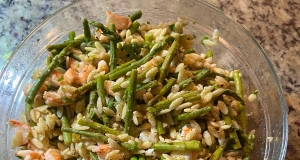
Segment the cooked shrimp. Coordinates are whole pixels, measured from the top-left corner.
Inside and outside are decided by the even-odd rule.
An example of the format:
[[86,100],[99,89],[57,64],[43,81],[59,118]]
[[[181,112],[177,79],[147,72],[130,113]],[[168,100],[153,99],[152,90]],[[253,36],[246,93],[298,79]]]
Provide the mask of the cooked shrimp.
[[71,68],[69,68],[66,72],[63,77],[64,77],[64,82],[69,83],[67,84],[71,84],[77,80],[78,78],[78,74]]
[[16,151],[15,154],[16,156],[20,156],[21,157],[25,159],[23,160],[43,160],[44,158],[43,153],[44,155],[44,151],[40,150],[33,151],[31,150],[18,150],[20,151]]
[[[15,133],[16,132],[15,136],[16,137],[12,138],[16,140],[14,141],[18,141],[14,143],[19,146],[19,145],[23,145],[28,143],[28,136],[30,132],[30,126],[26,124],[24,124],[14,120],[10,120],[9,122],[11,126],[16,127]],[[20,134],[17,134],[18,133]]]
[[64,74],[65,73],[62,73],[66,71],[54,70],[53,70],[52,74],[49,76],[51,77],[50,81],[51,85],[55,87],[59,87],[60,85],[60,83],[62,79]]
[[43,95],[44,100],[45,98],[45,103],[49,105],[57,105],[62,104],[61,96],[56,92],[54,91],[45,91]]
[[74,82],[82,85],[87,83],[87,80],[88,76],[92,70],[96,69],[95,68],[94,66],[87,64],[83,62],[79,62],[71,58],[70,57],[69,63],[69,67],[73,70],[68,69],[68,70],[66,73],[68,74],[63,77],[67,79],[65,80],[68,82]]
[[115,25],[116,30],[121,30],[129,28],[132,23],[130,19],[130,18],[113,13],[109,11],[108,12],[107,10],[106,15],[107,13],[106,26],[108,26],[112,23],[116,24]]
[[105,80],[104,83],[104,88],[107,92],[108,94],[114,96],[114,93],[111,89],[111,87],[116,83],[113,81]]
[[56,149],[50,149],[52,148],[48,149],[44,155],[45,156],[45,160],[61,160],[62,158],[60,152],[60,150]]
[[110,146],[108,145],[110,144],[102,144],[98,145],[99,146],[93,148],[92,151],[96,153],[97,153],[97,154],[100,158],[105,159],[105,157],[111,150]]

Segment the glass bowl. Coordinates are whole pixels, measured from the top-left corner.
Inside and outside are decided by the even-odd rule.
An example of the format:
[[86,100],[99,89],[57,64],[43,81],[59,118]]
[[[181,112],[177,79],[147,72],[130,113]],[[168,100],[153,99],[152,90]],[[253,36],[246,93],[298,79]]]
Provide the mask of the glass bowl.
[[178,0],[169,1],[161,0],[150,1],[146,0],[134,0],[126,1],[122,0],[104,1],[91,0],[87,1],[82,0],[72,4],[62,9],[37,27],[20,45],[12,55],[1,74],[0,81],[0,104],[1,108],[0,117],[0,159],[16,159],[11,148],[11,142],[13,131],[6,123],[11,119],[18,119],[25,108],[24,102],[23,87],[25,83],[29,82],[34,68],[43,66],[45,60],[47,56],[46,46],[55,43],[59,43],[66,39],[70,30],[74,30],[78,33],[82,32],[82,19],[86,18],[103,22],[105,21],[106,17],[105,11],[108,10],[125,15],[132,13],[139,9],[143,10],[143,18],[139,21],[155,23],[174,21],[178,17],[185,17],[190,23],[185,29],[185,31],[197,37],[196,50],[206,50],[200,43],[201,37],[205,35],[211,36],[214,29],[218,29],[220,33],[220,41],[218,45],[212,48],[217,65],[229,70],[240,69],[243,74],[243,82],[245,86],[245,94],[248,95],[256,89],[260,90],[257,102],[247,104],[246,112],[249,116],[249,123],[248,130],[256,129],[256,139],[254,149],[251,155],[250,159],[284,159],[286,150],[288,133],[287,114],[284,98],[275,70],[263,50],[250,34],[239,24],[227,15],[216,8],[204,2],[195,0],[182,1]]

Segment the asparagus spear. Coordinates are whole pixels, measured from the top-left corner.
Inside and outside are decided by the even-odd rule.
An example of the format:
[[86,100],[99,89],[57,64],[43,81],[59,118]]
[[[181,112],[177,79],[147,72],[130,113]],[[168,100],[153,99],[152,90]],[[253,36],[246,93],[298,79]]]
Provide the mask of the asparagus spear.
[[187,78],[189,79],[186,79],[182,81],[178,84],[180,90],[184,89],[185,88],[190,85],[193,81],[193,79],[191,78]]
[[129,29],[132,35],[133,34],[138,30],[138,29],[140,25],[141,24],[137,21],[134,21],[130,27]]
[[[242,100],[244,95],[243,93],[243,89],[242,82],[240,75],[240,71],[239,70],[236,70],[233,72],[233,76],[235,84],[236,92],[239,96]],[[239,108],[239,112],[240,116],[241,126],[243,129],[244,131],[247,127],[247,119],[244,105],[243,103],[239,103],[238,108]]]
[[105,125],[103,125],[101,124],[88,119],[82,118],[77,121],[77,122],[79,125],[88,126],[99,131],[103,133],[107,133],[111,134],[118,135],[122,134],[122,132],[120,132],[109,127]]
[[[109,50],[110,56],[110,60],[109,64],[110,68],[110,71],[114,70],[116,67],[116,61],[117,63],[116,54],[116,42],[111,40],[110,43],[110,52]],[[115,33],[115,26],[112,22],[110,25],[110,30]]]
[[87,118],[92,119],[95,113],[94,112],[94,108],[96,108],[97,96],[97,92],[95,91],[91,91],[89,97],[89,103],[87,107],[87,114],[88,112]]
[[89,158],[90,156],[91,160],[98,160],[98,156],[94,153],[91,151],[89,153]]
[[139,10],[138,11],[131,15],[130,18],[132,22],[136,21],[136,20],[141,18],[142,16],[142,12],[143,11]]
[[[106,136],[99,133],[94,133],[94,132],[78,130],[76,129],[63,127],[62,130],[64,132],[66,132],[78,134],[82,136],[88,137],[93,139],[103,141],[104,143],[108,143],[108,138]],[[119,142],[120,145],[128,150],[136,150],[138,149],[138,145],[137,142],[133,142],[135,143],[133,144],[126,142]]]
[[100,140],[107,143],[108,142],[108,138],[105,136],[99,133],[94,133],[92,132],[79,130],[71,128],[66,127],[62,127],[62,131],[64,132],[73,133],[87,137],[89,137],[96,140]]
[[[104,79],[103,75],[100,75],[96,78],[97,82],[97,92],[98,96],[101,100],[101,105],[102,107],[106,107],[107,106],[106,103],[105,92],[104,83]],[[102,113],[102,120],[105,125],[109,125],[109,121],[108,116],[104,113]]]
[[[235,150],[240,148],[242,147],[239,140],[238,136],[235,129],[230,128],[226,130],[229,136],[230,140],[230,141],[232,144],[233,149],[235,149]],[[222,112],[222,116],[224,120],[227,125],[232,125],[232,123],[231,118],[229,114],[223,114]]]
[[[70,125],[69,118],[68,118],[66,109],[64,106],[63,116],[62,114],[61,120],[62,124],[62,128],[70,128]],[[63,130],[63,134],[64,144],[66,145],[70,145],[72,142],[72,134],[67,132],[64,132]]]
[[157,80],[153,80],[155,81],[152,81],[142,86],[138,87],[137,86],[136,93],[144,89],[147,90],[150,88],[153,88],[157,86],[158,84]]
[[32,109],[33,108],[31,104],[26,103],[25,110],[25,115],[27,122],[31,127],[36,126],[36,123],[33,121],[32,120],[30,116],[30,112]]
[[99,22],[91,21],[90,23],[91,25],[97,27],[95,28],[101,29],[102,33],[103,32],[102,34],[108,37],[109,37],[110,40],[113,41],[117,42],[122,41],[121,36],[118,34],[112,31],[108,28],[103,25],[103,24]]
[[128,94],[126,102],[127,100],[127,109],[124,121],[125,121],[124,131],[125,133],[129,133],[130,131],[132,121],[133,111],[133,107],[135,98],[136,88],[137,74],[137,70],[133,69],[131,72],[130,79],[130,84],[128,88]]
[[67,55],[72,47],[72,44],[69,44],[68,46],[63,49],[60,53],[53,58],[52,62],[48,65],[46,69],[37,79],[34,83],[27,95],[25,100],[28,104],[32,104],[36,95],[46,79],[47,79],[55,68],[59,65],[59,61]]
[[147,104],[149,106],[151,106],[157,101],[165,94],[169,91],[176,82],[176,79],[175,78],[171,78],[171,80],[170,78],[168,82],[159,92],[159,93],[154,96]]
[[79,40],[70,40],[60,44],[55,44],[47,46],[47,50],[50,51],[54,50],[54,49],[58,52],[59,52],[65,48],[69,45],[71,44],[75,47],[80,45],[83,41],[82,39],[77,39]]
[[166,132],[166,131],[163,125],[161,118],[161,116],[157,116],[156,119],[156,127],[159,135],[165,134]]
[[208,113],[211,109],[211,107],[207,106],[209,107],[203,107],[205,108],[198,109],[192,112],[179,114],[179,115],[174,118],[174,121],[187,120],[195,119],[198,116],[202,114]]
[[164,81],[166,74],[167,76],[167,71],[173,59],[177,52],[177,49],[179,44],[177,40],[174,40],[172,44],[168,51],[163,63],[162,66],[159,71],[159,75],[158,82],[161,83]]
[[75,31],[73,30],[69,32],[68,36],[69,40],[74,40],[75,36]]
[[222,155],[227,145],[227,141],[225,141],[225,143],[221,145],[220,144],[210,158],[210,160],[219,160],[219,159]]
[[160,142],[156,143],[153,144],[152,147],[154,150],[163,151],[171,151],[188,150],[200,150],[201,148],[201,142],[196,140],[189,140],[191,141],[178,142],[168,143],[164,143]]
[[83,21],[84,35],[84,40],[87,44],[89,42],[91,37],[91,33],[88,21],[85,17]]

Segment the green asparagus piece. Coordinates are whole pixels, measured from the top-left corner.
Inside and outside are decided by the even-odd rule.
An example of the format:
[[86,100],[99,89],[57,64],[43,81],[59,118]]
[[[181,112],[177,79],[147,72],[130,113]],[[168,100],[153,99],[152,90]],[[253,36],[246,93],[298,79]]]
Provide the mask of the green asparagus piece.
[[254,145],[255,135],[248,134],[250,135],[243,135],[243,138],[246,139],[246,144],[243,149],[244,149],[245,153],[245,157],[244,160],[245,160],[249,159],[250,154],[253,149]]
[[75,36],[75,31],[73,30],[69,32],[68,36],[69,40],[74,40]]
[[156,126],[158,134],[161,135],[166,133],[166,131],[163,125],[162,121],[161,116],[157,116],[156,119]]
[[95,114],[94,112],[94,108],[96,108],[97,98],[97,92],[95,91],[91,91],[89,97],[89,103],[87,107],[87,114],[88,112],[87,118],[92,119]]
[[211,50],[207,50],[206,54],[206,58],[214,57],[213,56],[213,54]]
[[148,42],[152,42],[153,40],[153,33],[152,32],[149,32],[145,33],[145,41]]
[[188,49],[184,51],[183,54],[195,53],[195,50],[193,49]]
[[189,79],[186,79],[182,81],[178,84],[180,90],[184,89],[185,88],[190,85],[193,81],[193,79],[191,78],[187,78]]
[[82,39],[77,39],[79,40],[72,40],[64,42],[65,43],[51,45],[47,46],[47,50],[50,51],[54,50],[54,49],[58,52],[59,52],[65,48],[69,45],[71,44],[75,47],[80,45],[83,41]]
[[118,34],[112,31],[108,28],[103,25],[103,24],[99,22],[92,21],[91,20],[90,25],[94,26],[99,29],[101,29],[102,33],[103,32],[102,34],[106,36],[112,41],[118,42],[122,41],[121,36]]
[[[244,97],[243,91],[242,80],[240,76],[240,72],[239,70],[235,70],[233,73],[233,76],[235,84],[236,92],[243,101],[243,95]],[[243,129],[244,131],[247,127],[247,119],[245,110],[244,103],[241,102],[238,106],[240,116],[241,126]]]
[[30,116],[30,112],[33,108],[31,104],[26,103],[25,110],[25,115],[27,122],[31,127],[36,126],[36,123],[33,121],[32,120]]
[[141,18],[142,16],[142,12],[143,11],[139,10],[138,11],[131,15],[130,14],[130,18],[132,22],[136,21],[136,20]]
[[72,53],[68,56],[72,58],[73,58],[78,61],[81,62],[81,57],[80,59],[79,54],[76,54]]
[[200,150],[201,148],[201,142],[196,140],[191,140],[189,141],[179,142],[167,143],[157,142],[159,143],[154,143],[152,146],[153,149],[159,151],[172,151],[189,150]]
[[90,156],[91,160],[98,160],[98,156],[94,153],[91,151],[89,153],[89,158]]
[[115,70],[110,72],[109,74],[109,78],[110,80],[114,80],[124,75],[129,71],[137,68],[143,64],[147,62],[158,52],[165,46],[168,41],[173,40],[174,40],[174,38],[170,36],[166,36],[162,41],[155,44],[151,49],[148,55],[147,55],[138,61],[133,63],[129,66],[122,68],[121,66],[120,69],[115,69]]
[[64,58],[64,56],[68,55],[69,51],[72,47],[72,43],[65,48],[57,55],[53,58],[52,62],[48,65],[46,69],[37,79],[34,83],[27,95],[25,100],[28,104],[32,104],[36,95],[46,79],[47,79],[55,68],[59,65],[59,61],[63,58]]
[[[71,128],[62,128],[62,131],[65,132],[73,133],[78,134],[82,136],[89,137],[93,139],[103,141],[104,143],[108,143],[108,138],[106,136],[99,133],[94,133],[92,132],[79,130]],[[120,145],[128,150],[136,150],[138,149],[138,145],[137,142],[134,142],[134,144],[131,144],[127,142],[118,142]]]
[[170,78],[168,82],[159,92],[159,93],[154,96],[147,104],[149,106],[153,106],[154,102],[155,104],[156,102],[157,101],[169,91],[176,82],[176,79],[174,78]]
[[145,160],[145,156],[143,155],[139,155],[138,158],[138,160]]
[[210,158],[210,160],[219,160],[219,159],[222,155],[227,145],[227,140],[223,145],[219,145],[215,151]]
[[115,101],[114,97],[110,97],[108,103],[107,107],[112,110],[115,111],[116,111],[115,105]]
[[93,121],[89,119],[82,118],[77,121],[77,122],[79,125],[88,126],[92,128],[105,134],[107,133],[111,134],[118,135],[122,134],[122,132],[120,132],[109,127],[105,125],[103,125],[99,123]]
[[91,33],[88,21],[85,17],[83,21],[84,36],[84,40],[87,44],[89,42],[91,37]]
[[244,100],[235,92],[231,90],[228,89],[224,91],[221,95],[226,94],[224,95],[230,96],[234,98],[238,101],[239,101],[241,105],[244,105]]
[[208,76],[211,72],[208,68],[205,68],[200,71],[202,72],[200,72],[196,75],[194,79],[195,79],[196,82],[198,82],[202,80],[204,78]]
[[62,131],[65,132],[78,134],[82,136],[89,137],[96,140],[100,140],[107,143],[108,142],[108,138],[106,136],[99,133],[94,133],[92,132],[79,130],[71,128],[62,127]]
[[138,30],[138,29],[140,25],[141,24],[137,21],[134,21],[130,27],[129,29],[132,35],[133,34]]
[[127,109],[124,121],[125,121],[124,131],[125,133],[129,133],[130,131],[132,121],[133,113],[134,102],[135,98],[137,78],[137,70],[133,69],[131,72],[130,79],[130,83],[128,89],[128,94],[126,102],[127,102]]
[[[102,107],[106,107],[107,106],[106,103],[105,93],[104,82],[105,81],[103,75],[99,75],[96,79],[97,83],[97,92],[98,96],[101,100],[101,105]],[[102,120],[105,125],[109,125],[109,120],[106,114],[104,113],[102,113]]]
[[[70,128],[70,124],[66,109],[64,106],[63,116],[62,114],[61,120],[62,124],[62,128]],[[63,134],[64,144],[66,145],[70,145],[72,142],[72,134],[67,132],[64,132],[63,130]]]
[[198,109],[192,112],[184,113],[180,114],[174,118],[174,121],[186,120],[190,120],[194,119],[198,116],[202,114],[204,114],[208,113],[211,109],[211,107],[209,106],[207,107],[203,107],[205,108]]
[[130,160],[138,160],[138,157],[135,155],[134,155],[130,157]]
[[[116,57],[116,42],[114,41],[110,41],[110,52],[109,50],[110,56],[110,60],[109,64],[110,68],[110,71],[114,70],[116,67],[117,60]],[[110,30],[115,33],[115,26],[112,22],[110,25]]]
[[133,142],[135,143],[133,144],[126,142],[121,142],[120,145],[128,150],[132,151],[137,150],[138,150],[138,143],[137,142]]
[[174,40],[171,46],[168,51],[166,56],[161,67],[159,71],[159,75],[158,82],[161,83],[164,81],[166,74],[167,76],[167,71],[173,59],[177,52],[177,49],[179,44],[177,40]]
[[150,88],[153,88],[157,86],[158,84],[157,80],[153,80],[155,81],[152,81],[142,86],[138,87],[137,86],[136,93],[144,89],[147,90]]
[[136,60],[138,60],[139,59],[137,55],[136,54],[135,52],[134,54],[133,47],[130,43],[124,43],[122,47],[124,49],[125,49],[130,56],[132,58]]
[[[229,139],[232,144],[232,146],[234,150],[238,149],[242,147],[239,140],[238,136],[235,129],[231,128],[230,128],[226,130],[229,136]],[[231,118],[229,114],[223,114],[222,112],[222,116],[224,120],[227,125],[232,125],[232,123]]]

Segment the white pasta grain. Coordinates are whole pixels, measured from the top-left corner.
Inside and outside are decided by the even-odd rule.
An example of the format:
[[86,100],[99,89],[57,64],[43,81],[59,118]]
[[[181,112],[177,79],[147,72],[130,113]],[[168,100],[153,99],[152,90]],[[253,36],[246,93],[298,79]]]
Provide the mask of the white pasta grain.
[[210,133],[208,131],[204,131],[203,136],[207,145],[210,146],[212,145],[212,142]]
[[114,117],[116,114],[114,111],[107,107],[103,107],[103,112],[109,116]]
[[120,87],[124,88],[128,88],[128,87],[130,83],[129,81],[125,81],[121,83],[120,86]]
[[43,147],[43,143],[37,139],[36,138],[32,138],[31,141],[37,148],[42,149]]
[[170,109],[163,109],[165,110],[161,110],[161,111],[156,114],[158,115],[162,115],[170,112],[172,110]]
[[175,109],[177,110],[181,110],[189,107],[193,105],[192,104],[191,102],[188,102],[184,103],[180,105]]
[[170,104],[169,109],[171,109],[172,110],[177,108],[183,101],[184,100],[183,97],[181,97],[175,100]]
[[228,109],[225,103],[221,101],[218,101],[218,107],[223,114],[228,114]]

